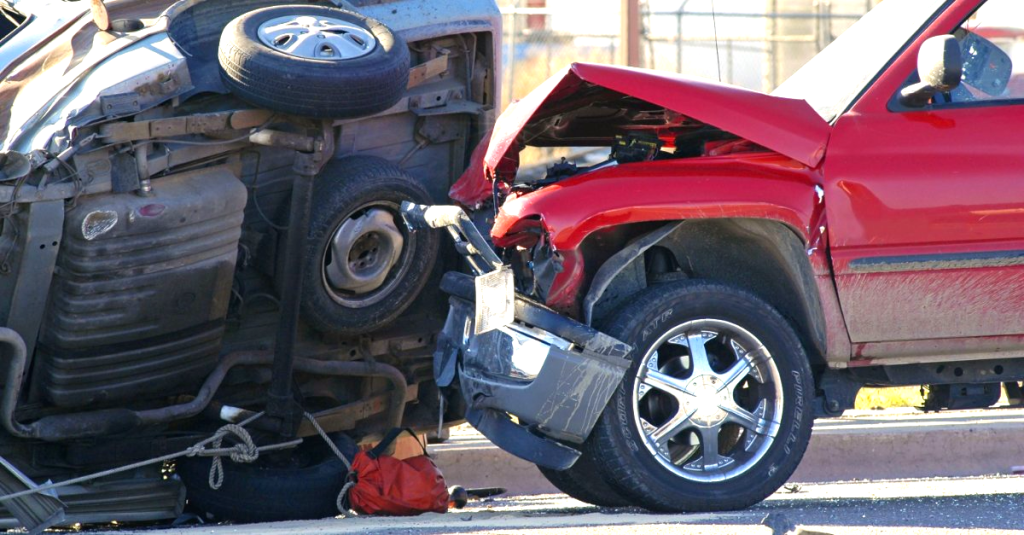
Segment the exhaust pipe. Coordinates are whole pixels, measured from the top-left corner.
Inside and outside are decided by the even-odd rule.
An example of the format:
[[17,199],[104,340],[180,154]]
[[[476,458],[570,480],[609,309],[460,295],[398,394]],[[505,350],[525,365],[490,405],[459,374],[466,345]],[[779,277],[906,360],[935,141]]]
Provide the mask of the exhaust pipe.
[[[0,327],[0,354],[7,359],[7,373],[5,379],[3,397],[0,403],[0,424],[11,434],[15,436],[52,442],[120,433],[145,425],[159,424],[196,416],[208,406],[229,370],[237,366],[270,366],[274,361],[273,352],[238,352],[225,355],[207,378],[194,399],[186,403],[141,411],[117,408],[44,417],[29,424],[20,423],[14,418],[23,383],[27,356],[26,346],[21,336],[12,329]],[[408,385],[404,375],[395,367],[384,363],[364,361],[323,361],[299,357],[295,362],[295,370],[316,375],[386,378],[392,385],[392,389],[388,420],[395,427],[401,427]]]

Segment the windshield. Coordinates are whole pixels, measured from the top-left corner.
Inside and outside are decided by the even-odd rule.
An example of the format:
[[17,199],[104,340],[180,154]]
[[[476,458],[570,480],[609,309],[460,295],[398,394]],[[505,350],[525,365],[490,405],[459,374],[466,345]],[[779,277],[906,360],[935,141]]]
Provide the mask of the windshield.
[[885,0],[862,18],[778,87],[772,95],[805,100],[829,123],[841,114],[890,60],[946,2],[946,0]]
[[25,17],[19,13],[4,0],[0,0],[0,42],[16,29],[25,21]]

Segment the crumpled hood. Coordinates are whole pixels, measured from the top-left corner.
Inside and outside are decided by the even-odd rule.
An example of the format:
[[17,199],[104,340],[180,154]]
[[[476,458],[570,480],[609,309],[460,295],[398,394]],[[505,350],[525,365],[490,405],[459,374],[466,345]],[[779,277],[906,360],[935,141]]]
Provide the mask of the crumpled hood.
[[[636,117],[594,117],[582,128],[549,120],[569,110],[576,110],[593,102],[611,97],[639,99],[743,138],[813,168],[822,160],[831,128],[805,101],[773,96],[729,85],[649,70],[593,64],[575,63],[537,88],[523,99],[511,105],[498,119],[483,162],[487,176],[494,177],[496,172],[514,171],[518,163],[519,142],[537,146],[576,145],[596,142],[601,136],[597,133],[590,136],[582,133],[595,127],[628,126]],[[542,128],[531,131],[531,127],[543,122]]]

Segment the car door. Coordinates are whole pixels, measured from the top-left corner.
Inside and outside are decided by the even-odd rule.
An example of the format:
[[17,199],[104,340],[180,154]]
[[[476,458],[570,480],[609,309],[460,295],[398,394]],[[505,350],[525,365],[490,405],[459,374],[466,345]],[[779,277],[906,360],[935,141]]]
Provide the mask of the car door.
[[[1018,0],[992,0],[956,3],[904,52],[834,127],[824,168],[829,237],[838,294],[854,348],[854,358],[901,357],[912,360],[949,355],[979,358],[1015,351],[1024,355],[1024,95],[1024,2]],[[925,38],[946,33],[956,35],[965,54],[965,81],[952,94],[939,96],[925,108],[912,109],[899,104],[898,90],[916,81],[916,51]],[[978,56],[990,44],[1005,52],[1012,63],[1010,80],[991,80],[978,70],[1006,68],[992,63],[1000,55]]]

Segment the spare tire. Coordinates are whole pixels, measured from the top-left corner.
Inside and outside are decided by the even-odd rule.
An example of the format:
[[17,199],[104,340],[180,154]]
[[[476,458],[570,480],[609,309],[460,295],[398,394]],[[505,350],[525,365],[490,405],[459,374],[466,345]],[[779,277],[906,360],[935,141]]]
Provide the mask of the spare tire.
[[324,118],[349,118],[370,115],[390,108],[402,97],[408,83],[410,56],[406,43],[382,23],[347,10],[317,6],[284,5],[255,10],[234,19],[224,28],[219,42],[218,57],[224,83],[232,93],[251,104],[267,109],[300,116]]
[[[261,456],[252,464],[236,463],[228,458],[222,459],[224,474],[222,485],[219,489],[210,488],[209,481],[212,459],[208,457],[185,457],[177,460],[176,471],[185,486],[188,505],[209,520],[251,523],[315,519],[339,515],[336,502],[348,474],[348,468],[318,436],[308,438],[296,449]],[[354,441],[340,433],[332,434],[332,440],[351,464],[358,449]]]
[[303,260],[303,284],[300,304],[304,320],[318,331],[341,335],[361,334],[375,330],[393,321],[410,306],[425,286],[434,269],[441,239],[435,230],[409,231],[401,218],[400,209],[403,200],[418,204],[431,204],[431,197],[419,182],[388,161],[371,156],[351,156],[329,162],[316,178],[306,251]]

